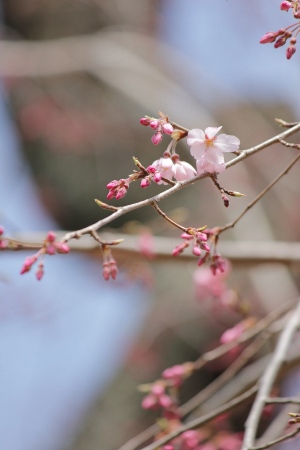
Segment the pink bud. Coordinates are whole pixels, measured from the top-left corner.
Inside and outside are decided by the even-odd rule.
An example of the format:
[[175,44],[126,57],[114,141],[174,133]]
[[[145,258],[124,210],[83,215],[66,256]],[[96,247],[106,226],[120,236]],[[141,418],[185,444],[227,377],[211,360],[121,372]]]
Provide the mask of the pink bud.
[[147,170],[148,173],[151,174],[149,173],[154,174],[156,172],[156,168],[154,166],[150,165],[149,165],[146,170]]
[[116,199],[118,200],[122,198],[126,195],[127,191],[127,188],[125,187],[121,188],[117,191],[117,192],[115,196]]
[[36,256],[31,256],[33,257],[28,257],[26,258],[24,263],[21,269],[20,274],[23,274],[29,271],[34,263],[36,262],[37,258]]
[[108,193],[107,195],[107,199],[109,199],[109,200],[115,197],[116,193],[116,190],[111,189]]
[[4,231],[4,227],[2,226],[0,226],[0,236],[3,235]]
[[184,232],[184,233],[181,234],[181,238],[188,240],[190,240],[194,238],[195,237],[189,234]]
[[207,252],[210,252],[210,248],[207,243],[203,242],[201,242],[200,245],[201,248]]
[[140,184],[141,188],[145,188],[149,187],[151,183],[149,179],[150,178],[145,178],[143,179],[142,179]]
[[171,135],[173,132],[173,126],[169,123],[167,122],[162,125],[162,129],[165,134]]
[[115,260],[111,260],[110,265],[110,275],[113,280],[115,280],[118,272],[118,270]]
[[150,121],[150,127],[153,129],[157,129],[159,126],[159,121],[158,119],[154,119]]
[[36,272],[36,277],[39,282],[42,278],[44,274],[43,265],[43,263],[40,263],[38,266],[38,268]]
[[291,7],[292,6],[290,2],[288,1],[283,1],[280,6],[280,9],[285,11],[289,11],[289,10]]
[[158,383],[157,383],[153,385],[151,389],[151,393],[156,396],[160,396],[164,394],[165,389],[163,385]]
[[110,277],[110,271],[109,264],[107,263],[103,263],[103,267],[102,274],[105,280],[108,281]]
[[143,400],[141,406],[142,404],[142,408],[146,409],[150,409],[154,408],[157,404],[157,400],[156,397],[150,394],[151,395],[147,395]]
[[171,407],[174,404],[169,396],[164,394],[159,397],[159,403],[162,407],[167,409]]
[[46,249],[46,253],[50,255],[54,255],[56,253],[56,249],[54,245],[51,244],[47,246]]
[[59,242],[55,244],[56,249],[58,253],[63,254],[69,253],[70,249],[68,245],[65,243]]
[[270,43],[274,42],[277,36],[277,33],[271,32],[269,32],[264,35],[263,36],[260,40],[260,42],[261,44]]
[[157,171],[154,175],[153,178],[153,180],[155,183],[159,183],[162,179],[162,175],[161,173]]
[[0,250],[3,249],[7,248],[8,244],[5,240],[1,240],[0,238]]
[[148,126],[150,123],[150,119],[145,117],[144,117],[140,119],[140,124],[145,125],[143,126]]
[[193,247],[193,251],[192,251],[195,256],[199,257],[201,254],[201,250],[198,245],[196,245]]
[[188,242],[183,242],[185,243],[180,244],[174,248],[173,252],[172,253],[173,256],[177,256],[181,254],[185,248],[189,246]]
[[162,140],[163,135],[162,134],[160,131],[156,132],[151,138],[151,140],[154,145],[158,145]]
[[49,231],[47,235],[46,240],[51,243],[55,241],[56,237],[56,234],[54,233],[55,232]]
[[291,58],[296,51],[296,47],[293,45],[291,45],[287,48],[286,53],[286,58],[289,59]]
[[112,180],[114,181],[109,182],[106,187],[108,188],[106,189],[113,189],[115,188],[119,185],[119,181],[117,180]]

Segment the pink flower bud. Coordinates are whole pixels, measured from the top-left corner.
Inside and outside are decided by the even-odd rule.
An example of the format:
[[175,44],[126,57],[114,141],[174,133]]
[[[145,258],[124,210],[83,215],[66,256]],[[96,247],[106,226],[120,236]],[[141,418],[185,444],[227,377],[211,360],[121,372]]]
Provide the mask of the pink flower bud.
[[168,395],[164,394],[159,397],[159,403],[162,407],[166,409],[170,408],[173,404],[172,400]]
[[156,168],[154,166],[150,165],[149,165],[146,170],[148,170],[146,171],[150,174],[154,174],[156,172]]
[[160,396],[164,394],[165,390],[164,386],[162,384],[156,383],[152,386],[151,391],[151,393],[156,396]]
[[203,242],[201,242],[200,245],[201,249],[205,250],[206,252],[210,252],[210,248],[207,243]]
[[108,281],[110,277],[110,271],[109,264],[107,263],[103,263],[103,267],[102,274],[105,280]]
[[147,395],[143,400],[141,406],[142,404],[142,408],[147,409],[151,409],[157,406],[157,401],[156,397],[150,394],[151,395]]
[[42,278],[44,274],[43,263],[40,263],[38,266],[38,268],[36,272],[36,277],[39,282]]
[[8,244],[5,240],[0,240],[0,250],[3,249],[7,248]]
[[118,272],[117,264],[116,264],[115,260],[111,260],[110,265],[110,275],[113,280],[115,280]]
[[145,188],[149,187],[151,183],[149,179],[150,178],[145,178],[143,179],[142,179],[140,184],[141,188]]
[[295,46],[291,44],[287,49],[286,52],[286,58],[289,59],[291,58],[296,51],[296,47]]
[[195,256],[199,257],[201,254],[201,250],[198,245],[196,245],[193,247],[193,251],[192,251]]
[[29,272],[29,271],[34,263],[37,261],[37,257],[35,256],[31,256],[33,257],[28,257],[26,258],[24,263],[21,269],[20,274],[25,274],[23,273]]
[[143,126],[148,126],[150,123],[150,119],[145,117],[144,117],[140,119],[140,124],[145,125]]
[[58,253],[63,254],[69,253],[70,249],[68,245],[65,243],[59,242],[55,244],[56,249]]
[[117,180],[112,180],[114,181],[109,182],[106,187],[108,188],[106,189],[113,189],[115,188],[119,185],[119,181]]
[[188,240],[194,239],[194,236],[193,236],[189,234],[184,232],[184,233],[181,234],[181,238]]
[[51,243],[55,241],[56,237],[56,234],[54,233],[55,232],[49,231],[47,235],[46,240]]
[[162,175],[161,173],[157,171],[153,176],[153,180],[155,183],[159,183],[162,179]]
[[126,195],[127,191],[127,188],[125,187],[118,189],[117,193],[116,193],[115,197],[117,200],[122,198]]
[[188,242],[183,242],[185,243],[180,244],[174,248],[173,252],[172,253],[173,256],[177,256],[181,254],[184,250],[185,248],[189,246]]
[[162,140],[163,136],[161,132],[160,131],[156,132],[152,137],[151,140],[154,145],[158,145]]
[[262,39],[261,37],[260,42],[261,44],[270,43],[274,42],[278,34],[273,32],[269,32],[262,36]]
[[162,129],[165,134],[171,135],[173,132],[173,126],[169,123],[167,122],[162,125]]
[[0,226],[0,236],[4,234],[4,227],[2,226]]
[[292,6],[290,2],[288,1],[283,1],[280,6],[280,9],[285,11],[289,11],[289,10],[291,7]]
[[150,127],[153,129],[157,129],[159,126],[159,121],[158,119],[154,119],[150,121]]
[[50,255],[54,255],[56,253],[56,249],[54,245],[51,244],[47,246],[46,249],[46,253]]
[[107,200],[108,198],[109,200],[113,198],[114,196],[115,198],[116,191],[112,189],[108,192],[107,196]]

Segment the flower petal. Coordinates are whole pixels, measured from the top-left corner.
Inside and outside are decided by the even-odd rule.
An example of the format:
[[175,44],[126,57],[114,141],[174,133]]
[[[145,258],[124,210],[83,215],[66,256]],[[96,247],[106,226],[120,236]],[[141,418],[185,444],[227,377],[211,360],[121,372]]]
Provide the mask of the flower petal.
[[220,149],[212,147],[207,150],[204,156],[204,159],[208,162],[212,164],[219,164],[224,163],[224,157],[222,152]]
[[203,130],[199,129],[193,129],[188,132],[187,144],[190,146],[194,144],[194,142],[201,141],[199,142],[204,142],[205,138],[205,134],[204,134]]
[[191,155],[196,159],[198,159],[202,158],[205,153],[206,149],[206,147],[205,142],[195,141],[192,145],[190,151]]
[[209,139],[211,139],[215,137],[215,136],[219,131],[222,127],[222,126],[218,127],[207,127],[205,130],[205,136]]
[[223,152],[234,152],[238,150],[240,145],[240,140],[235,136],[223,134],[221,134],[216,138],[214,142],[214,146],[221,150]]

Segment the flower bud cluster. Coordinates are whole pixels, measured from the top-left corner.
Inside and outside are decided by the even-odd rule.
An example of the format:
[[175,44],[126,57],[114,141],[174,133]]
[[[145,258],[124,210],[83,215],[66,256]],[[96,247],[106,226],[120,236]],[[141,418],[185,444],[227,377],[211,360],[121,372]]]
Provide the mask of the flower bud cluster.
[[161,408],[164,410],[169,410],[175,405],[172,399],[166,392],[166,387],[163,382],[157,381],[152,386],[149,394],[143,399],[142,404],[143,409],[151,409],[155,410]]
[[192,243],[192,252],[195,256],[200,257],[201,253],[201,249],[208,253],[210,252],[210,248],[207,242],[208,236],[205,230],[201,231],[191,228],[189,228],[188,231],[181,234],[181,238],[185,241],[175,247],[172,253],[173,256],[179,256],[184,250],[186,248]]
[[168,122],[168,117],[162,114],[162,117],[158,119],[156,118],[146,116],[140,119],[140,123],[145,126],[150,126],[154,131],[155,129],[155,134],[152,136],[151,140],[154,145],[158,145],[162,140],[163,138],[163,134],[172,135],[173,131],[173,127],[169,121]]
[[[208,262],[210,263],[210,268],[214,276],[218,273],[223,273],[226,271],[227,265],[226,261],[220,254],[216,252],[216,248],[212,253],[210,246],[207,244],[208,239],[214,240],[215,234],[215,230],[206,228],[199,230],[201,229],[188,228],[187,231],[181,234],[181,238],[185,241],[175,247],[172,253],[173,256],[179,256],[192,242],[192,252],[195,256],[199,257],[198,262],[198,266],[201,266]],[[206,254],[202,255],[202,250],[204,250]]]
[[118,200],[124,197],[126,194],[129,187],[130,179],[121,179],[119,180],[114,180],[108,183],[106,187],[110,190],[109,191],[107,195],[107,197],[109,200],[115,197]]
[[[284,46],[289,39],[290,41],[289,45],[286,51],[286,58],[290,59],[296,51],[296,47],[295,46],[297,41],[296,38],[297,35],[300,31],[300,21],[287,27],[279,30],[275,32],[268,32],[260,39],[260,43],[264,44],[267,43],[274,43],[274,47],[277,48]],[[281,2],[280,9],[287,12],[292,8],[294,18],[300,19],[300,0],[295,0],[293,1],[285,1]]]
[[182,384],[185,378],[189,377],[193,372],[194,371],[194,367],[193,363],[188,362],[181,365],[176,365],[166,369],[163,371],[162,376],[164,379],[169,381],[170,385],[179,388]]
[[37,280],[41,280],[44,274],[44,268],[43,259],[45,254],[52,255],[56,253],[64,254],[69,253],[70,250],[68,245],[63,242],[55,242],[56,238],[55,232],[49,231],[44,241],[41,249],[34,255],[26,258],[21,269],[20,274],[24,274],[30,271],[32,266],[36,263],[38,259],[40,259],[36,273]]
[[117,264],[115,260],[112,255],[110,248],[106,245],[104,245],[106,244],[102,245],[103,259],[103,268],[102,273],[105,280],[108,281],[111,277],[114,281],[115,280],[118,272]]

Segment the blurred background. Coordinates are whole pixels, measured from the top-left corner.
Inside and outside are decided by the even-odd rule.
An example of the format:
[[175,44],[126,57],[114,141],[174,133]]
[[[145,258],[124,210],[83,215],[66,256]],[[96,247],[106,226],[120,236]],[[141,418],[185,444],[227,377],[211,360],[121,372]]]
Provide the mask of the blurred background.
[[[146,166],[161,156],[168,143],[167,136],[158,147],[151,143],[151,130],[140,125],[138,120],[145,115],[156,116],[161,110],[174,121],[190,129],[223,125],[223,132],[238,136],[244,150],[281,132],[273,118],[296,122],[300,117],[299,90],[300,66],[297,52],[289,62],[285,57],[285,48],[274,49],[272,45],[259,45],[259,39],[267,32],[292,24],[292,15],[281,11],[274,0],[242,2],[220,0],[209,2],[170,0],[66,0],[62,2],[55,0],[3,0],[0,58],[2,124],[0,221],[8,232],[82,228],[107,215],[94,204],[93,198],[105,199],[107,182],[128,176],[134,168],[131,156],[135,156]],[[5,399],[0,411],[6,450],[91,450],[102,449],[113,450],[153,422],[156,415],[140,409],[141,394],[136,391],[136,385],[156,379],[165,367],[194,359],[243,316],[225,308],[197,285],[196,263],[156,258],[148,260],[137,255],[120,256],[121,272],[120,281],[104,285],[101,279],[101,256],[87,253],[64,256],[47,261],[45,279],[38,286],[32,273],[20,278],[18,272],[25,255],[2,252],[0,270],[2,356],[5,369],[1,376]],[[246,197],[232,200],[226,210],[217,190],[208,179],[184,190],[160,204],[164,211],[186,226],[222,225],[235,218],[260,191],[292,160],[295,150],[276,145],[227,171],[218,178],[223,187],[245,193]],[[254,247],[265,241],[299,241],[299,178],[296,167],[232,230],[223,238],[232,241],[251,241]],[[238,265],[227,282],[230,288],[254,315],[262,316],[284,300],[298,296],[299,270],[278,265]],[[149,208],[135,211],[110,224],[117,232],[145,235],[150,229],[154,235],[179,237],[178,232],[169,226]],[[196,376],[183,393],[183,400],[194,394],[220,371],[219,367]],[[132,184],[127,195],[118,204],[134,202],[161,192],[158,185],[143,190]],[[179,149],[182,158],[193,164],[186,145],[182,143]]]

